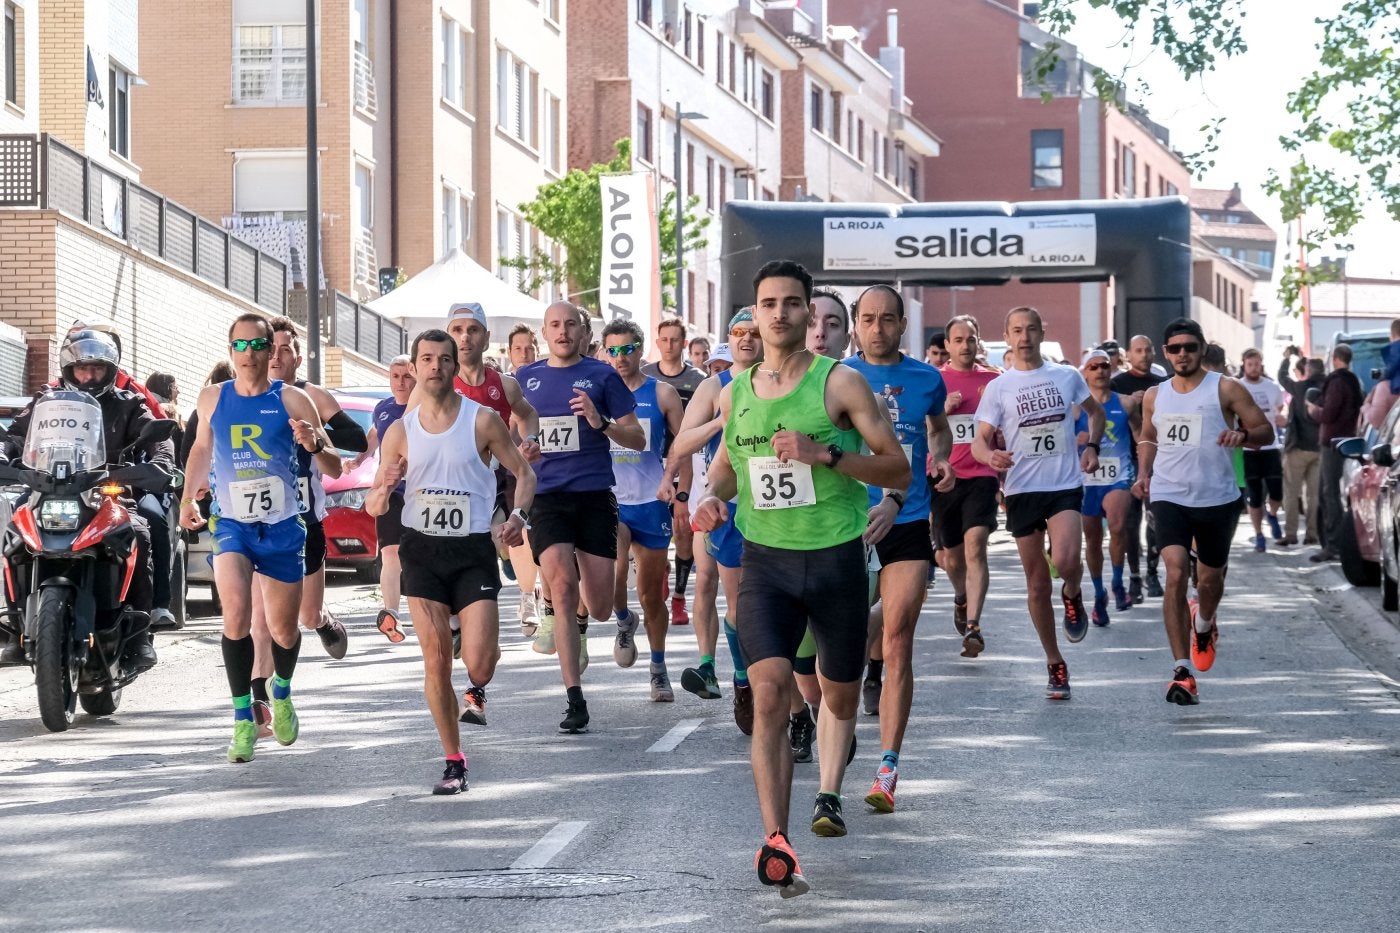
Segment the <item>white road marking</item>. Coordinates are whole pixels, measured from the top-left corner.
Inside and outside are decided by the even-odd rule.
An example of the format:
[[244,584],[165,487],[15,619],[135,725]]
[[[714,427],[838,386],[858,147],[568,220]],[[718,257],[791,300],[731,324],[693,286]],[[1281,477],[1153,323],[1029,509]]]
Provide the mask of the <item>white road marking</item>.
[[533,869],[544,868],[557,855],[588,825],[587,821],[565,821],[557,824],[533,846],[509,865],[511,869]]
[[647,749],[647,753],[673,751],[680,743],[700,726],[704,722],[702,718],[682,720]]

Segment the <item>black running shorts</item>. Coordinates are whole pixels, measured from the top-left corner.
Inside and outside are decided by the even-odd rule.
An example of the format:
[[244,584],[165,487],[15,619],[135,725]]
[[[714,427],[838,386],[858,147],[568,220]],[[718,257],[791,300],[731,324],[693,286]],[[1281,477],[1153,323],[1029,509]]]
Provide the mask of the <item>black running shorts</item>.
[[306,540],[303,554],[304,576],[311,576],[324,567],[327,553],[327,541],[322,523],[307,515],[306,528]]
[[888,533],[875,546],[881,567],[904,561],[933,561],[933,551],[928,520],[915,520],[892,526]]
[[1047,530],[1049,518],[1064,511],[1080,512],[1083,500],[1083,487],[1074,487],[1068,489],[1045,492],[1030,492],[1006,496],[1007,528],[1015,539]]
[[1160,552],[1172,546],[1180,546],[1194,552],[1200,564],[1213,568],[1225,568],[1243,504],[1241,499],[1222,505],[1203,507],[1190,507],[1163,500],[1153,501],[1149,507],[1155,521],[1157,545]]
[[403,533],[400,544],[400,558],[402,570],[402,591],[405,596],[425,599],[446,605],[454,616],[472,603],[482,600],[495,600],[501,587],[495,546],[489,533],[479,533],[460,537],[430,536],[407,528]]
[[742,652],[749,666],[769,658],[783,658],[793,663],[810,621],[822,675],[834,682],[849,683],[860,679],[865,667],[868,612],[865,546],[859,538],[833,547],[808,551],[773,548],[745,541],[741,565],[743,570],[739,592],[737,626]]
[[618,507],[612,490],[592,491],[560,491],[537,494],[530,511],[528,540],[537,566],[544,551],[555,544],[568,544],[585,553],[615,560],[618,516]]
[[1247,450],[1242,451],[1248,506],[1255,508],[1263,507],[1266,495],[1268,499],[1277,502],[1282,500],[1282,483],[1283,471],[1281,451],[1277,449],[1267,450]]
[[967,531],[980,526],[995,532],[998,522],[998,501],[999,481],[996,477],[975,476],[964,479],[959,477],[952,489],[945,493],[933,491],[931,508],[933,528],[940,548],[954,548],[962,545]]
[[386,513],[375,518],[375,523],[378,546],[380,549],[399,545],[404,530],[400,520],[405,501],[400,493],[390,493]]

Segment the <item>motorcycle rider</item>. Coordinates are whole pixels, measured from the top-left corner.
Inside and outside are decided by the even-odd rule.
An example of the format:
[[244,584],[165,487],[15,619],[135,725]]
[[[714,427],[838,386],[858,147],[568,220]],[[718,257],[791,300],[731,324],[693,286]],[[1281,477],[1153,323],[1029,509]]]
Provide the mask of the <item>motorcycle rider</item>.
[[[104,332],[84,329],[68,333],[59,352],[60,376],[58,387],[93,395],[102,410],[104,435],[109,467],[119,466],[124,451],[137,441],[145,424],[155,420],[141,394],[114,387],[121,357],[115,341]],[[127,509],[137,543],[138,563],[126,597],[129,607],[150,617],[153,605],[153,579],[151,557],[151,531],[147,522],[138,512],[135,500],[125,496],[121,501]],[[141,673],[158,663],[148,621],[136,622],[121,661]],[[173,470],[174,450],[169,439],[136,447],[130,454],[134,461],[156,463]],[[9,427],[5,455],[10,458],[22,451],[34,406],[33,400]],[[23,663],[23,651],[16,639],[0,649],[0,663]],[[35,395],[35,401],[47,391],[47,387]]]

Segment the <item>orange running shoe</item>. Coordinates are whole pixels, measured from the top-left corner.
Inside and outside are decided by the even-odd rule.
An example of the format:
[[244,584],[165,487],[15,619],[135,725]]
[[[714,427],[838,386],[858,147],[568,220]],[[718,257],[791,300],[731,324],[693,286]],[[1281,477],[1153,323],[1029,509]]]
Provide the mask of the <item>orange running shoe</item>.
[[876,811],[882,813],[892,813],[895,808],[894,792],[896,787],[898,776],[897,770],[882,765],[879,770],[871,789],[863,800]]
[[1216,644],[1219,634],[1216,622],[1212,621],[1210,629],[1204,633],[1196,630],[1196,612],[1191,615],[1191,626],[1192,636],[1190,652],[1190,658],[1196,669],[1205,672],[1210,670],[1216,658]]
[[1174,679],[1170,684],[1166,696],[1166,701],[1184,706],[1199,704],[1199,700],[1196,679],[1185,667],[1177,667],[1174,672]]
[[778,887],[780,895],[786,899],[808,893],[810,886],[802,874],[800,865],[785,835],[780,831],[775,831],[767,837],[755,858],[755,867],[760,881],[765,885]]

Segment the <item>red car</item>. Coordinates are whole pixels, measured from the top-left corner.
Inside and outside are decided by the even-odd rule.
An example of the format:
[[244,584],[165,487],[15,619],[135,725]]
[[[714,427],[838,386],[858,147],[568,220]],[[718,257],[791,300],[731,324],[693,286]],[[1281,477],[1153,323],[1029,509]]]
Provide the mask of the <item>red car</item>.
[[[1382,540],[1382,521],[1380,507],[1383,490],[1389,486],[1391,469],[1374,462],[1369,456],[1352,454],[1345,463],[1342,483],[1346,513],[1343,526],[1342,540],[1338,543],[1341,567],[1348,582],[1355,586],[1378,586],[1381,582]],[[1369,452],[1392,433],[1400,416],[1400,404],[1392,408],[1381,432],[1362,419],[1358,425],[1358,436],[1343,452]]]
[[[377,452],[357,468],[344,472],[339,478],[324,478],[327,512],[323,525],[327,541],[327,566],[353,569],[361,581],[374,584],[379,581],[380,566],[375,520],[364,511],[365,500],[372,485],[378,464]],[[335,396],[342,408],[367,432],[371,425],[372,412],[379,399],[362,395],[349,395],[336,392]],[[387,387],[382,390],[384,398],[390,394]],[[354,454],[342,452],[348,458]]]

